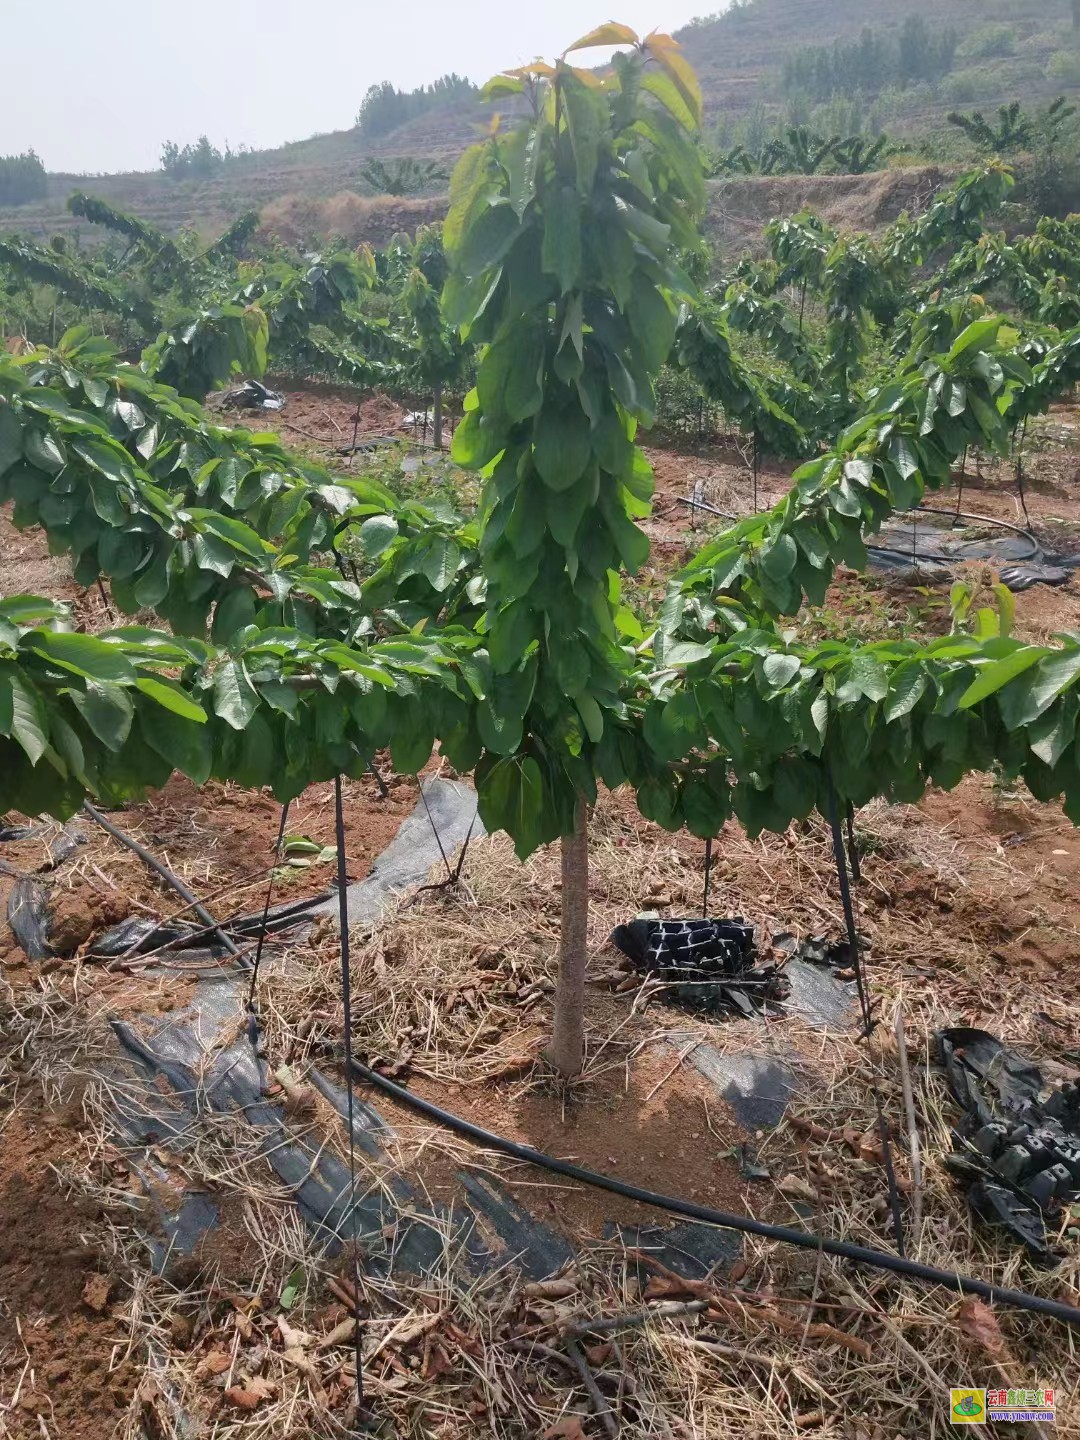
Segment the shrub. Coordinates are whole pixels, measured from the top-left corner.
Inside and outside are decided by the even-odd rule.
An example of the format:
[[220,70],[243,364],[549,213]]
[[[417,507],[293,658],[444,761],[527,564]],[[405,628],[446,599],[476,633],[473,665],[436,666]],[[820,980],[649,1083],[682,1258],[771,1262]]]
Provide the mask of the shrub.
[[1073,86],[1080,85],[1080,51],[1058,51],[1051,55],[1047,63],[1046,72],[1047,78],[1058,84]]
[[1016,44],[1016,35],[1011,25],[1000,23],[990,23],[979,27],[970,33],[959,46],[959,53],[962,57],[970,59],[982,59],[1012,55]]

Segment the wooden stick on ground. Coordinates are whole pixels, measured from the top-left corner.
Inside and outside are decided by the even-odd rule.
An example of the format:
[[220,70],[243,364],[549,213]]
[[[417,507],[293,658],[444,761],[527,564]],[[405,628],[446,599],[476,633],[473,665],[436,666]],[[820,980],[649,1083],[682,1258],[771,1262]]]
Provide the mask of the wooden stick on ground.
[[696,1300],[688,1302],[662,1302],[650,1308],[611,1317],[604,1317],[577,1319],[566,1328],[566,1335],[576,1338],[586,1335],[610,1334],[620,1330],[649,1324],[655,1321],[703,1313],[711,1307],[711,1300]]
[[612,1440],[616,1440],[619,1428],[617,1419],[599,1388],[579,1345],[573,1337],[567,1337],[565,1344],[567,1352],[577,1368],[596,1414],[601,1421],[607,1434]]

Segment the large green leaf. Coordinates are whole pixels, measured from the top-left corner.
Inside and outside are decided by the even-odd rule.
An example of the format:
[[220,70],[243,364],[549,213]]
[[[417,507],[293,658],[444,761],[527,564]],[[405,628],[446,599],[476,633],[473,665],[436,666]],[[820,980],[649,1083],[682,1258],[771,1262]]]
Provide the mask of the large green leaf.
[[75,674],[106,682],[133,683],[136,677],[134,668],[118,646],[87,635],[47,630],[38,630],[27,633],[22,642],[25,646],[54,664]]
[[537,418],[535,424],[533,457],[536,468],[545,484],[554,491],[566,491],[580,479],[590,458],[591,450],[589,421],[578,409],[545,410]]
[[178,682],[167,678],[143,675],[136,680],[136,688],[163,708],[188,721],[203,724],[207,718],[206,712],[201,705],[194,701]]
[[961,709],[968,709],[999,690],[1038,663],[1047,653],[1044,648],[1021,646],[1002,658],[980,668],[975,678],[960,698],[959,705]]
[[72,699],[88,727],[110,751],[119,752],[129,737],[134,715],[134,704],[130,689],[112,684],[99,685],[89,680],[83,692],[72,691]]
[[544,217],[542,263],[544,271],[557,279],[561,292],[565,295],[578,284],[581,275],[582,257],[582,239],[578,197],[573,187],[563,186],[556,201],[550,202]]
[[28,756],[32,765],[37,765],[48,745],[48,722],[44,701],[40,691],[17,670],[8,672],[12,704],[11,734]]
[[242,663],[237,660],[228,660],[218,668],[214,676],[213,689],[216,713],[234,730],[244,730],[258,708],[258,696],[249,679]]

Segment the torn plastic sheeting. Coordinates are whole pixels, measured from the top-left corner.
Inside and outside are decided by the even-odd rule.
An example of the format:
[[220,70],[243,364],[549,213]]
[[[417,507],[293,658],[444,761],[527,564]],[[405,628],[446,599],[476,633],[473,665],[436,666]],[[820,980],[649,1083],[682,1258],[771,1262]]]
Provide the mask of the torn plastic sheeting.
[[202,931],[192,925],[156,921],[145,917],[132,917],[117,924],[97,937],[91,945],[90,955],[100,958],[115,958],[127,955],[137,956],[164,946],[172,946],[193,941]]
[[1037,1066],[986,1031],[963,1027],[941,1031],[937,1037],[938,1050],[952,1093],[966,1114],[952,1135],[957,1148],[945,1161],[954,1174],[968,1182],[968,1198],[974,1212],[984,1221],[1004,1228],[1041,1263],[1054,1264],[1060,1258],[1048,1240],[1046,1219],[1059,1228],[1058,1216],[1080,1197],[1080,1079],[1050,1090]]
[[270,412],[281,411],[285,405],[285,396],[277,392],[273,391],[256,380],[248,380],[221,393],[218,403],[222,409],[255,410]]
[[17,880],[9,896],[7,910],[7,921],[15,940],[30,960],[35,961],[49,957],[53,953],[47,941],[47,890],[32,878],[24,877]]

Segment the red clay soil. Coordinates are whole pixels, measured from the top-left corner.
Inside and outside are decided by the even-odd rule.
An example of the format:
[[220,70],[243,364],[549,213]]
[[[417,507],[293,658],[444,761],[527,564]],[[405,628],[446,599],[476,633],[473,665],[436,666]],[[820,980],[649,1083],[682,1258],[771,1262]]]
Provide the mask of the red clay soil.
[[126,1358],[128,1327],[122,1313],[125,1295],[111,1274],[110,1245],[97,1204],[66,1195],[52,1167],[78,1140],[81,1115],[77,1100],[58,1111],[10,1115],[0,1138],[0,1387],[5,1404],[0,1430],[13,1440],[41,1440],[44,1435],[65,1440],[102,1440],[111,1435],[128,1407],[142,1372],[143,1357],[137,1352]]

